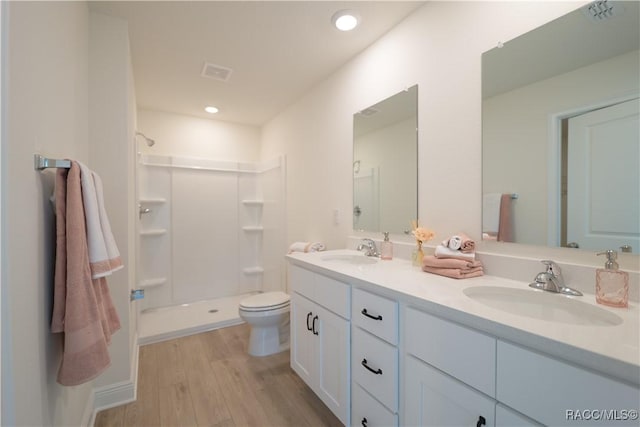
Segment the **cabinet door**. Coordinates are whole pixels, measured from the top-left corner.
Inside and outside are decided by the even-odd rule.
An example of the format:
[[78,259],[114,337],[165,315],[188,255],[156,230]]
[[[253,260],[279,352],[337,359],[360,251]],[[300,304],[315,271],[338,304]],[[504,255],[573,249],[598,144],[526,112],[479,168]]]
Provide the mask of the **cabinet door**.
[[317,341],[316,353],[318,374],[317,381],[317,393],[322,400],[343,423],[347,426],[349,418],[349,401],[350,379],[349,365],[350,357],[350,330],[348,321],[316,305],[318,313],[318,319],[316,323]]
[[406,379],[404,387],[405,409],[403,425],[420,426],[478,426],[491,427],[495,425],[495,404],[494,400],[411,356],[405,356]]
[[[315,309],[315,304],[305,298],[294,292],[291,297],[290,314],[291,317],[290,326],[291,331],[290,336],[290,363],[292,368],[309,386],[313,388],[313,380],[315,360],[315,355],[314,344],[316,340],[312,330],[313,322],[313,318],[318,315]],[[318,321],[316,319],[316,329]]]
[[521,414],[518,413],[500,404],[497,404],[496,409],[496,417],[495,421],[496,427],[541,427],[542,425]]

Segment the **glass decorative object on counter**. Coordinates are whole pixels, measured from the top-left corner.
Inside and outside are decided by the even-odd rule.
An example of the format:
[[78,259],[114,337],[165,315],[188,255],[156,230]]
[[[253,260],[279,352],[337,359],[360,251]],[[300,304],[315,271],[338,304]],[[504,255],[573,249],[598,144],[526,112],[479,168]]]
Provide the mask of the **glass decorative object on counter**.
[[422,247],[422,242],[418,240],[416,249],[413,250],[412,255],[412,262],[413,266],[422,267],[422,263],[424,255]]

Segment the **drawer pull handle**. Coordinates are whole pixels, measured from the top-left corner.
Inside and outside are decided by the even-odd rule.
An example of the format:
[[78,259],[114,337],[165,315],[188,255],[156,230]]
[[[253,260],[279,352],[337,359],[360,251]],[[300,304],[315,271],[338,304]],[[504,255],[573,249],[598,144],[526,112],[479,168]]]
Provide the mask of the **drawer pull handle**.
[[312,312],[309,312],[307,315],[306,322],[307,330],[310,331],[312,330],[312,328],[309,324],[310,317],[312,316]]
[[361,363],[363,367],[364,367],[371,372],[377,375],[382,375],[383,371],[379,368],[376,370],[375,370],[368,366],[367,361],[366,359],[363,359]]
[[361,422],[362,427],[367,427],[367,419],[363,417],[362,421]]
[[316,329],[316,320],[318,320],[318,316],[317,315],[313,317],[312,326],[312,331],[314,335],[319,335],[319,333]]
[[375,320],[380,320],[380,322],[383,318],[382,315],[374,316],[368,313],[366,308],[364,308],[363,310],[362,308],[361,314],[363,314],[365,316]]
[[477,422],[476,427],[480,427],[484,425],[486,425],[486,420],[483,416],[479,416],[479,418]]

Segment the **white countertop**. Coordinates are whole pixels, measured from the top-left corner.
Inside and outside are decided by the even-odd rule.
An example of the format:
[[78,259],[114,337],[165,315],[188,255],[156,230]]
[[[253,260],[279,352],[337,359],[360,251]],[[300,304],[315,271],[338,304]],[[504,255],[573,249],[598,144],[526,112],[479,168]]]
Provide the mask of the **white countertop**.
[[328,255],[343,254],[363,255],[357,251],[345,249],[311,253],[294,253],[286,256],[291,263],[325,274],[334,278],[399,300],[410,306],[418,307],[447,319],[487,333],[504,340],[513,342],[620,379],[636,386],[640,385],[640,310],[637,303],[629,302],[629,308],[612,308],[595,303],[595,295],[585,293],[583,297],[552,296],[560,298],[572,298],[614,313],[622,319],[622,324],[611,326],[599,326],[568,324],[556,321],[538,320],[489,307],[466,296],[463,291],[467,287],[494,286],[523,289],[539,292],[528,287],[528,283],[487,275],[481,277],[457,280],[423,272],[404,259],[380,260],[373,264],[358,265],[339,261],[324,260]]

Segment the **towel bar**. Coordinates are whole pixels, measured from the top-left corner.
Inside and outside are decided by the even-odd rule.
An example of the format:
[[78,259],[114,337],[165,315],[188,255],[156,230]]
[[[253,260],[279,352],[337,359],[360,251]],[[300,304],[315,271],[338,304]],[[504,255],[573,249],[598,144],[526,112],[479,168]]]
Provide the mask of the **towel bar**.
[[42,170],[48,168],[70,168],[71,164],[70,160],[66,160],[54,159],[47,158],[38,154],[34,154],[34,166],[35,170]]

